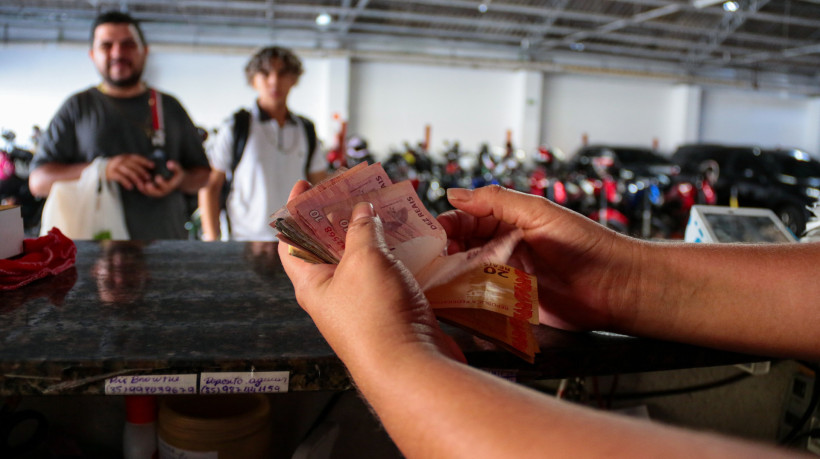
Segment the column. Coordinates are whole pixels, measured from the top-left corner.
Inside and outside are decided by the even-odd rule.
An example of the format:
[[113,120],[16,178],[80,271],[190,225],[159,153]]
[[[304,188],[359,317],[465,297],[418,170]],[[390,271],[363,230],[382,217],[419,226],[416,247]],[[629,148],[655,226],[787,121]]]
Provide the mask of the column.
[[516,75],[518,91],[516,111],[517,119],[511,120],[510,128],[513,132],[513,143],[516,148],[524,149],[528,154],[537,148],[541,140],[542,110],[543,88],[544,80],[542,71],[524,70],[519,70]]

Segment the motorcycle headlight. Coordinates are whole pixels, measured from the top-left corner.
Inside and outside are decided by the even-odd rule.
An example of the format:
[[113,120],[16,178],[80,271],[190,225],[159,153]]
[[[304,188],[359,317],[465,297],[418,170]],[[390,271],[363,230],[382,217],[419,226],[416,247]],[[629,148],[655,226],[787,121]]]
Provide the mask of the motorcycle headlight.
[[650,195],[650,200],[653,204],[658,206],[663,204],[663,196],[660,190],[657,186],[651,186],[649,191]]
[[812,187],[806,187],[804,190],[805,194],[809,197],[816,199],[820,198],[820,189]]

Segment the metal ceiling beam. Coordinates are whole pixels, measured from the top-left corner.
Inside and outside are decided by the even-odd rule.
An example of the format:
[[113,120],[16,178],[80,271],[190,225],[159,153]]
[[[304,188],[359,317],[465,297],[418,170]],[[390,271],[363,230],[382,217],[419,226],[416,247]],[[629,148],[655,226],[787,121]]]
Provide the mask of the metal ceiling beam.
[[[584,40],[595,37],[610,37],[610,33],[624,28],[655,19],[674,13],[680,10],[680,5],[667,5],[662,7],[636,14],[631,17],[627,18],[618,19],[598,27],[594,30],[576,32],[568,35],[559,40],[551,40],[547,42],[541,47],[545,49],[549,49],[561,46],[569,46]],[[646,37],[646,43],[651,43],[657,40],[651,37]]]
[[[580,12],[557,8],[527,6],[502,3],[490,3],[490,11],[519,14],[540,17],[551,15],[564,19],[589,21],[603,23],[616,21],[622,18],[610,15],[596,13]],[[192,7],[211,8],[225,10],[231,9],[249,11],[258,11],[266,9],[266,5],[260,2],[238,1],[225,2],[218,0],[179,0],[173,4],[183,7]],[[616,0],[623,3],[630,3],[661,8],[667,6],[673,6],[681,9],[681,11],[703,15],[722,15],[723,11],[718,7],[698,9],[686,2],[671,2],[667,0]],[[810,19],[793,16],[785,16],[763,12],[756,12],[750,17],[755,20],[785,24],[798,25],[806,27],[820,28],[820,20]],[[477,11],[477,2],[468,0],[382,0],[388,3],[426,5]],[[126,4],[140,5],[168,6],[169,2],[165,0],[135,0]],[[305,7],[318,10],[323,5],[306,5],[278,4],[277,8],[291,9],[295,7]],[[123,2],[96,2],[99,4],[119,4]],[[27,4],[36,3],[27,0]]]
[[724,15],[723,19],[714,32],[710,34],[709,41],[692,51],[689,61],[692,65],[697,65],[702,62],[705,58],[710,57],[711,53],[718,49],[728,37],[738,29],[747,19],[751,15],[765,5],[770,0],[751,0],[746,7],[735,12]]
[[[591,52],[598,53],[602,59],[606,59],[605,55],[616,56],[630,56],[643,58],[653,60],[665,60],[670,63],[674,62],[672,53],[639,48],[593,43],[587,45],[584,49],[583,54]],[[804,66],[803,75],[813,74],[817,66],[816,64]],[[783,71],[782,64],[772,64],[771,68],[777,71]],[[750,69],[753,67],[746,66],[737,68]],[[758,68],[769,68],[764,64]]]
[[271,21],[275,20],[276,16],[275,7],[275,0],[266,0],[266,6],[265,17],[270,21]]
[[[609,41],[639,45],[661,46],[681,50],[691,48],[691,42],[686,40],[624,33],[609,33],[602,36]],[[435,31],[435,36],[442,36],[487,42],[500,40],[506,43],[520,45],[519,35],[481,32],[461,31],[446,31],[440,28]],[[429,30],[422,26],[404,26],[382,25],[360,22],[352,26],[355,30],[363,30],[408,36],[429,34]],[[308,29],[315,30],[315,24],[310,20],[295,22],[269,21],[264,18],[248,18],[241,21],[244,27],[294,27],[303,26]],[[220,24],[225,21],[223,17],[201,16],[187,22],[191,24],[210,25]],[[579,36],[576,28],[554,27],[553,32],[566,35],[574,38]],[[340,29],[338,25],[330,25],[324,33],[335,32],[344,33],[352,29]],[[143,14],[144,19],[168,21],[164,15]],[[741,54],[751,52],[748,48],[727,47],[731,52]],[[550,46],[544,47],[531,43],[531,49],[547,49],[551,47],[556,47],[555,43],[563,43],[555,40]],[[573,41],[566,38],[563,44],[568,44]],[[681,56],[676,51],[674,56]]]
[[[820,20],[809,19],[792,16],[783,16],[771,13],[763,12],[756,12],[750,16],[756,20],[781,24],[786,24],[799,25],[807,27],[820,28]],[[725,12],[718,6],[699,9],[688,3],[682,3],[683,10],[692,13],[697,13],[705,15],[721,15]],[[657,7],[669,4],[669,0],[615,0],[621,2],[655,6]],[[802,0],[811,3],[820,4],[820,0]]]
[[598,27],[592,31],[583,31],[572,34],[564,38],[561,42],[565,43],[570,42],[575,42],[586,39],[591,37],[603,35],[626,27],[653,20],[680,11],[680,5],[675,4],[673,5],[668,5],[655,9],[640,13],[628,18],[619,19],[608,23]]
[[369,0],[359,0],[354,9],[350,10],[350,0],[344,0],[343,7],[349,11],[342,16],[341,23],[340,32],[345,33],[350,29],[351,25],[355,22],[357,18],[361,13],[367,6],[369,4]]
[[[607,36],[616,42],[636,44],[650,44],[670,47],[673,48],[683,48],[683,42],[679,40],[650,37],[643,37],[639,35],[617,34],[611,34]],[[490,38],[494,40],[501,40],[511,43],[518,43],[518,39],[516,36],[490,35],[483,37],[479,34],[467,32],[463,32],[460,38],[467,40],[486,40]],[[258,26],[291,27],[295,27],[304,26],[309,28],[314,25],[309,21],[305,21],[301,23],[296,23],[291,21],[285,22],[275,22],[271,24],[261,19],[251,21],[259,22]],[[378,30],[387,33],[393,33],[410,34],[414,33],[414,29],[406,27],[397,30],[394,26],[387,26],[380,28],[371,25],[369,26],[362,26],[365,30],[374,31]],[[752,50],[745,49],[725,48],[734,54],[749,54]],[[200,17],[196,22],[206,24],[218,24],[222,19],[216,19],[204,20]],[[459,38],[459,32],[449,32],[445,35],[450,38]],[[416,29],[420,34],[426,31],[422,29]],[[246,19],[243,24],[247,25],[250,21]],[[442,33],[441,30],[436,33]]]
[[[488,12],[496,12],[518,14],[528,16],[544,18],[553,15],[559,18],[564,19],[597,22],[610,22],[619,18],[611,15],[583,12],[579,12],[551,7],[534,7],[515,4],[499,3],[490,3]],[[440,6],[449,8],[464,9],[472,11],[477,11],[477,4],[475,1],[459,0],[450,0],[446,1],[434,0],[383,0],[388,3],[411,4],[416,4],[432,6]]]
[[553,5],[554,13],[547,14],[542,23],[540,30],[531,33],[526,39],[530,42],[542,40],[546,35],[546,34],[552,30],[558,18],[558,12],[565,10],[569,0],[555,0]]
[[[424,23],[426,22],[444,25],[451,24],[464,27],[475,27],[475,20],[471,18],[460,18],[436,16],[419,13],[398,13],[369,11],[365,13],[358,11],[354,15],[374,19],[407,21]],[[640,23],[643,28],[667,32],[671,31],[696,36],[708,33],[710,29],[690,27],[664,23],[652,23],[645,19]],[[543,29],[536,25],[528,25],[524,26],[507,21],[487,21],[486,24],[499,29],[516,29],[532,35],[543,33]],[[323,8],[319,6],[293,5],[280,5],[275,8],[282,12],[309,14],[314,15],[319,13]],[[237,6],[244,11],[261,11],[262,5],[256,2],[230,2],[231,7]],[[739,39],[761,43],[771,43],[772,38],[764,36],[755,36],[751,34],[737,34]],[[211,0],[189,0],[180,4],[212,7],[224,3]],[[230,19],[223,14],[214,14],[221,21],[237,24],[255,20],[246,17]],[[323,9],[341,17],[352,13],[349,9],[335,7]],[[179,20],[178,15],[158,15],[151,17],[157,20],[171,21]],[[799,46],[807,44],[781,39],[777,40],[784,46]],[[624,23],[622,18],[610,22],[606,27],[616,28]],[[162,5],[168,3],[163,0],[141,0],[147,4]],[[593,22],[602,19],[600,15],[588,15],[584,14],[580,16],[586,18]],[[552,13],[545,18],[553,19],[561,14],[553,8]],[[450,6],[461,3],[469,3],[475,6],[474,2],[442,2]],[[443,4],[441,2],[414,0],[426,4]],[[656,14],[660,15],[667,14],[667,10],[659,9]],[[37,14],[38,10],[34,8],[26,8],[30,13]],[[45,14],[59,14],[60,10],[51,10]],[[580,34],[585,31],[576,28],[575,32]],[[0,7],[0,12],[4,9],[8,11],[9,7]],[[650,12],[641,14],[654,14]],[[654,37],[647,40],[653,41]],[[494,8],[501,4],[495,4]]]
[[[5,40],[13,39],[12,29],[33,24],[27,18],[46,23],[60,35],[72,36],[75,26],[67,20],[73,17],[90,22],[101,8],[127,6],[148,26],[164,28],[168,35],[181,32],[180,24],[193,26],[185,29],[195,37],[178,37],[179,42],[200,40],[204,43],[217,43],[220,37],[211,35],[219,28],[228,42],[239,31],[248,36],[283,37],[288,34],[326,46],[366,46],[355,40],[379,40],[381,45],[404,49],[408,43],[437,43],[449,52],[461,49],[473,50],[487,47],[521,57],[523,43],[528,43],[527,55],[531,58],[549,59],[576,41],[584,41],[586,55],[615,60],[621,55],[644,59],[655,59],[667,65],[682,65],[685,55],[681,50],[691,49],[705,34],[712,37],[708,43],[699,45],[698,64],[720,67],[776,66],[788,61],[783,70],[810,74],[809,67],[818,63],[814,57],[820,45],[809,40],[759,34],[739,30],[744,23],[736,19],[725,23],[717,30],[659,19],[675,14],[712,18],[725,14],[718,7],[696,10],[689,3],[658,0],[607,0],[607,5],[622,3],[651,8],[629,16],[604,14],[602,9],[587,11],[569,10],[569,0],[554,0],[548,8],[506,3],[502,0],[490,3],[487,14],[479,14],[477,0],[344,0],[334,3],[296,4],[273,1],[159,0],[102,1],[90,2],[20,0],[12,5],[7,2],[0,6],[0,25]],[[778,23],[820,27],[820,21],[809,18],[788,18],[760,11],[763,3],[745,16],[746,23],[753,19],[767,22],[777,17]],[[339,19],[321,31],[313,20],[320,11],[326,11]],[[713,58],[714,53],[726,52],[729,59]],[[446,8],[446,14],[436,14],[434,7]],[[426,48],[417,52],[435,52]],[[596,4],[591,0],[584,7]],[[427,41],[423,36],[436,37]]]
[[[816,54],[820,54],[820,44],[814,44],[795,48],[786,49],[776,52],[768,52],[754,53],[738,57],[732,60],[735,62],[743,64],[749,64],[778,59],[787,59],[799,57],[803,57]],[[815,61],[815,65],[818,65],[819,61]]]

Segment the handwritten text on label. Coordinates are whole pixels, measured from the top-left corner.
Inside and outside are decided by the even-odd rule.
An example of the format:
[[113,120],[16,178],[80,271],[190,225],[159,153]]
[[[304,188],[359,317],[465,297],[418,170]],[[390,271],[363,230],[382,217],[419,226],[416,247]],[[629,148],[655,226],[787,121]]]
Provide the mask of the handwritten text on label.
[[266,393],[287,392],[289,383],[289,372],[283,371],[281,372],[233,372],[201,373],[200,378],[200,394],[235,393]]
[[105,383],[105,395],[161,395],[184,394],[197,394],[197,374],[184,374],[182,375],[133,375],[112,377],[107,379]]

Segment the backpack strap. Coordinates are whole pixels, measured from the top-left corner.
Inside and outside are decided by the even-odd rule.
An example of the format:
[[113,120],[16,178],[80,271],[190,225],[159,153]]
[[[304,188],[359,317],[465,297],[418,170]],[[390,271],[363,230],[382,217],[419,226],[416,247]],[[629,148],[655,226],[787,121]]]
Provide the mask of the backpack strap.
[[226,178],[221,191],[220,198],[220,209],[226,209],[227,199],[232,187],[232,183],[234,172],[241,159],[249,136],[250,126],[250,119],[251,113],[247,110],[241,109],[233,114],[234,120],[232,134],[233,132],[233,138],[232,159],[230,171],[226,171]]
[[[225,209],[228,195],[231,191],[233,175],[241,159],[249,137],[250,129],[251,113],[245,109],[241,109],[234,113],[232,161],[229,173],[226,173],[226,179],[221,192],[220,201],[220,209]],[[309,119],[299,115],[296,115],[301,122],[306,134],[308,147],[304,169],[305,178],[307,178],[312,160],[318,141],[314,123]]]
[[241,159],[249,136],[250,126],[250,119],[251,113],[247,110],[241,109],[234,114],[234,120],[233,131],[234,137],[232,156],[231,173],[233,174]]
[[317,136],[314,123],[309,119],[303,116],[297,115],[304,128],[307,139],[308,147],[304,169],[304,176],[307,180],[311,163],[317,145]]

